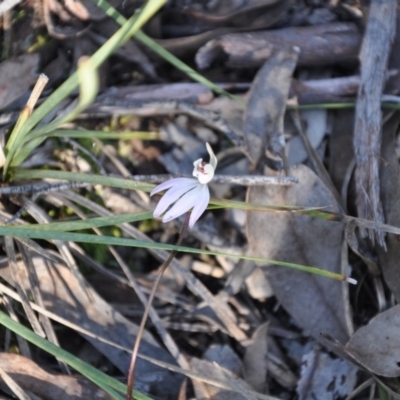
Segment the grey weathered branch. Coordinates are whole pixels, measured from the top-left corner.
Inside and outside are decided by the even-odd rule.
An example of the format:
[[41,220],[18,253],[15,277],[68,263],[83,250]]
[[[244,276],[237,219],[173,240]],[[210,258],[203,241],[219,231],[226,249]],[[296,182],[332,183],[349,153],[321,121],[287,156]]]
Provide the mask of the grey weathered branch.
[[[297,183],[298,179],[294,177],[288,176],[277,177],[271,176],[265,176],[243,175],[238,176],[224,175],[214,175],[212,182],[216,183],[227,184],[234,184],[246,186],[280,185],[292,185]],[[178,177],[177,175],[163,174],[159,174],[155,175],[136,175],[130,176],[130,178],[139,181],[143,181],[151,183],[160,183],[170,179]],[[193,177],[188,175],[179,175],[179,177]]]
[[197,66],[201,69],[205,69],[222,58],[227,67],[237,68],[260,67],[271,55],[274,49],[291,48],[295,46],[300,48],[300,54],[298,62],[300,66],[323,66],[330,65],[356,63],[361,40],[361,36],[355,24],[349,23],[333,23],[304,27],[293,27],[274,30],[229,34],[210,41],[200,48],[196,55]]
[[[379,163],[381,148],[381,122],[382,118],[381,107],[381,100],[389,54],[395,33],[397,0],[373,0],[370,4],[368,21],[362,45],[360,57],[361,61],[361,81],[358,91],[358,97],[356,107],[355,127],[353,140],[356,160],[355,178],[357,197],[357,211],[359,217],[380,222],[384,220],[380,198]],[[380,244],[384,247],[384,236],[383,232],[377,232],[377,238]]]

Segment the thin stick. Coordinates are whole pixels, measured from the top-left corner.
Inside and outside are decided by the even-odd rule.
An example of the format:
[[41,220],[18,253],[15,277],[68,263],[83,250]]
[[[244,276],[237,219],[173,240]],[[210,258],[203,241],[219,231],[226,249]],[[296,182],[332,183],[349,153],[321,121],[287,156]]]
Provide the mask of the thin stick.
[[[146,322],[149,314],[150,308],[155,296],[155,294],[163,274],[175,256],[178,251],[172,251],[167,259],[161,267],[157,275],[150,294],[144,311],[135,342],[132,353],[131,361],[129,369],[128,376],[127,389],[126,400],[132,400],[132,392],[135,378],[134,374],[136,362],[138,355],[139,348],[144,331]],[[188,225],[190,213],[191,212],[187,213],[180,234],[176,244],[179,246],[181,244]]]
[[[214,183],[219,183],[234,184],[246,186],[253,186],[276,185],[289,186],[298,183],[298,179],[296,177],[288,176],[283,176],[279,177],[271,176],[243,175],[234,176],[232,175],[214,175],[213,180]],[[177,174],[173,175],[169,174],[160,174],[158,175],[134,175],[128,176],[132,179],[138,181],[143,181],[151,183],[158,183],[163,182],[166,180],[178,177],[188,177],[193,178],[189,175]]]
[[48,81],[49,79],[46,75],[42,74],[41,73],[32,91],[27,103],[25,107],[29,109],[29,115],[31,114]]

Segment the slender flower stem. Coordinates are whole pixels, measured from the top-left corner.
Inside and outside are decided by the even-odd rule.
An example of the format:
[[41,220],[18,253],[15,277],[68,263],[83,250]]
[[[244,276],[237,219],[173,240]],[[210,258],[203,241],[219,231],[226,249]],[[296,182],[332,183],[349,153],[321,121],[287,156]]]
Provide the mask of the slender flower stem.
[[[160,269],[157,275],[147,302],[141,321],[138,332],[133,349],[131,359],[128,375],[127,389],[126,400],[132,400],[132,392],[134,384],[135,377],[134,372],[140,344],[144,331],[146,322],[149,314],[150,308],[155,296],[155,294],[163,274],[175,256],[178,251],[172,251],[167,259],[163,264]],[[181,245],[185,233],[189,223],[190,211],[186,215],[179,237],[175,245]]]

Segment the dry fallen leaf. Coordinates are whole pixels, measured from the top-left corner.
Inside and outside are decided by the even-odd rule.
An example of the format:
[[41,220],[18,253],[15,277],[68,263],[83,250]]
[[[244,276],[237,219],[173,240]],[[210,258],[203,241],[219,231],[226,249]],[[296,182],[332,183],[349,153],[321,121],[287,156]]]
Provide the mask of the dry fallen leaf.
[[374,318],[365,326],[359,329],[352,337],[345,348],[356,361],[373,373],[379,375],[387,377],[396,377],[400,376],[400,305],[398,305],[378,315]]
[[[92,383],[81,377],[74,377],[66,375],[57,375],[48,373],[31,360],[16,354],[8,353],[0,353],[0,368],[13,378],[19,386],[25,390],[33,393],[43,399],[71,400],[90,399],[112,400],[111,396],[109,395]],[[4,387],[4,382],[0,382],[0,386]]]
[[257,328],[253,335],[251,341],[247,347],[244,358],[244,366],[246,381],[253,389],[262,393],[266,393],[267,383],[268,357],[268,336],[269,322],[266,322]]
[[[34,256],[32,260],[40,280],[40,288],[46,309],[89,331],[98,336],[114,342],[128,349],[132,347],[138,327],[123,316],[105,301],[87,284],[87,290],[90,294],[91,300],[81,287],[75,275],[66,267],[62,264],[55,264],[51,266],[42,258]],[[159,393],[168,393],[172,396],[176,395],[179,386],[180,378],[166,370],[139,358],[137,363],[136,374],[136,379],[139,389],[148,391],[151,384],[157,382]],[[82,335],[100,352],[104,355],[121,371],[125,373],[129,370],[130,353],[103,342],[90,336]],[[140,350],[144,354],[163,361],[174,363],[175,361],[167,352],[160,347],[151,334],[145,331]],[[1,277],[12,284],[9,267],[0,269]],[[28,279],[24,275],[23,284],[28,285]]]
[[[328,114],[326,110],[320,109],[322,110],[303,110],[300,114],[304,124],[305,130],[310,142],[314,149],[317,149],[323,140],[327,132],[327,119]],[[308,152],[304,146],[303,141],[300,135],[296,134],[296,136],[293,136],[287,145],[287,156],[290,165],[293,165],[304,162],[309,156]]]
[[242,370],[242,364],[240,359],[228,345],[213,345],[207,350],[203,356],[204,360],[193,357],[191,360],[191,364],[194,369],[206,378],[223,383],[223,387],[210,384],[204,385],[203,390],[206,392],[201,396],[199,392],[196,392],[197,398],[211,398],[217,400],[255,400],[256,396],[247,383],[240,378]]
[[3,109],[28,91],[38,78],[38,74],[36,72],[39,62],[39,54],[27,54],[11,59],[9,59],[0,64],[0,109]]
[[314,345],[302,358],[301,376],[298,383],[297,392],[299,400],[320,399],[332,400],[345,397],[350,394],[356,385],[357,377],[357,368],[344,360],[338,359],[334,359],[321,349],[320,345]]
[[271,56],[258,72],[253,82],[249,93],[249,97],[244,116],[244,132],[247,150],[254,168],[258,167],[260,162],[264,161],[265,152],[267,149],[275,155],[283,157],[285,142],[283,127],[283,117],[290,87],[291,78],[298,58],[298,50],[294,48],[293,49],[274,51]]
[[[291,213],[263,213],[250,211],[247,215],[247,233],[251,254],[255,256],[313,266],[341,274],[347,266],[347,261],[342,261],[343,226],[339,223],[312,218]],[[266,272],[270,283],[279,301],[294,319],[299,326],[321,343],[325,341],[320,332],[327,332],[342,343],[347,342],[352,330],[347,294],[347,284],[323,277],[278,266],[268,266]],[[281,204],[305,207],[326,207],[325,209],[338,212],[334,198],[319,178],[306,166],[301,165],[291,170],[291,175],[298,177],[299,184],[286,188],[274,186],[249,188],[247,199],[250,203],[266,205]],[[266,174],[274,174],[270,169]]]

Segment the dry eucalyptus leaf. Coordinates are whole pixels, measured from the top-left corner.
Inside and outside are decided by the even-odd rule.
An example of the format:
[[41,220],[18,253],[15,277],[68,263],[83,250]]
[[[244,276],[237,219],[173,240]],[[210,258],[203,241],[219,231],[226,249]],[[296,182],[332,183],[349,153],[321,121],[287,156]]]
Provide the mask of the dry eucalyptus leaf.
[[36,72],[39,62],[39,54],[26,54],[15,58],[7,60],[0,64],[0,109],[4,108],[20,97],[29,90],[32,85],[36,82],[38,75]]
[[[302,119],[305,126],[305,131],[313,148],[316,149],[321,143],[327,132],[327,110],[319,109],[321,110],[305,110],[300,113]],[[295,135],[288,143],[287,148],[288,160],[290,165],[293,165],[304,162],[309,156],[304,146],[303,141],[300,135]]]
[[[87,399],[94,399],[111,400],[111,396],[86,379],[81,377],[74,377],[66,375],[56,375],[46,372],[31,360],[16,354],[0,353],[0,367],[8,374],[24,389],[44,399],[70,400]],[[1,381],[0,386],[5,384]]]
[[255,167],[257,167],[267,148],[275,155],[282,155],[285,145],[283,125],[283,117],[286,106],[292,76],[298,57],[298,50],[294,48],[286,50],[276,50],[257,73],[250,90],[248,101],[244,116],[244,131],[246,143],[249,155]]
[[[46,309],[91,332],[96,335],[114,342],[128,349],[132,347],[134,338],[137,333],[138,327],[125,318],[106,302],[86,283],[91,299],[85,293],[74,274],[62,264],[49,264],[41,257],[33,256],[32,261],[40,278],[40,288]],[[157,382],[157,388],[164,394],[169,393],[174,397],[179,386],[180,378],[161,368],[139,358],[137,363],[136,374],[136,379],[139,389],[148,391],[153,383]],[[128,371],[131,356],[129,353],[89,336],[83,335],[94,347],[106,357],[119,369],[123,372]],[[164,350],[160,347],[151,335],[145,330],[140,350],[144,354],[168,362],[175,363],[174,359]],[[1,277],[12,284],[9,267],[0,268]],[[24,275],[22,283],[28,287],[28,279]]]
[[[344,228],[341,224],[291,213],[265,213],[249,211],[247,215],[247,235],[251,254],[254,256],[312,266],[338,273],[343,273],[343,269],[347,267],[347,260],[342,261],[342,244],[344,236]],[[352,327],[348,302],[348,284],[323,277],[279,266],[270,265],[266,270],[269,281],[279,301],[300,327],[320,342],[324,343],[325,339],[319,333],[326,332],[344,344],[351,335]],[[321,207],[334,212],[339,212],[333,196],[319,178],[306,166],[301,165],[290,170],[291,174],[299,179],[299,184],[289,187],[270,186],[249,188],[247,198],[248,203],[267,205],[289,205],[305,207]],[[277,174],[269,169],[266,174]]]
[[229,345],[211,345],[205,352],[203,355],[204,360],[216,363],[221,367],[226,369],[230,371],[235,376],[241,376],[243,367],[241,360],[238,356],[232,349]]
[[269,322],[266,322],[259,327],[254,333],[250,343],[247,347],[244,358],[244,366],[246,381],[254,390],[264,393],[266,392],[267,382],[266,380],[268,367],[268,343],[267,338],[269,326]]
[[354,359],[371,372],[375,374],[387,377],[396,377],[400,376],[400,304],[372,318],[367,325],[359,329],[351,338],[346,347],[346,349]]
[[345,397],[352,392],[356,384],[357,378],[357,368],[344,360],[338,359],[334,359],[331,357],[317,345],[314,345],[312,349],[304,355],[302,359],[301,376],[297,388],[297,392],[299,400],[318,399],[332,400]]
[[218,400],[256,400],[255,394],[247,384],[247,383],[226,368],[222,367],[216,362],[211,362],[193,357],[190,362],[193,370],[199,373],[207,380],[220,382],[222,385],[216,385],[208,384],[204,385],[205,393],[196,392],[196,398],[206,398]]

